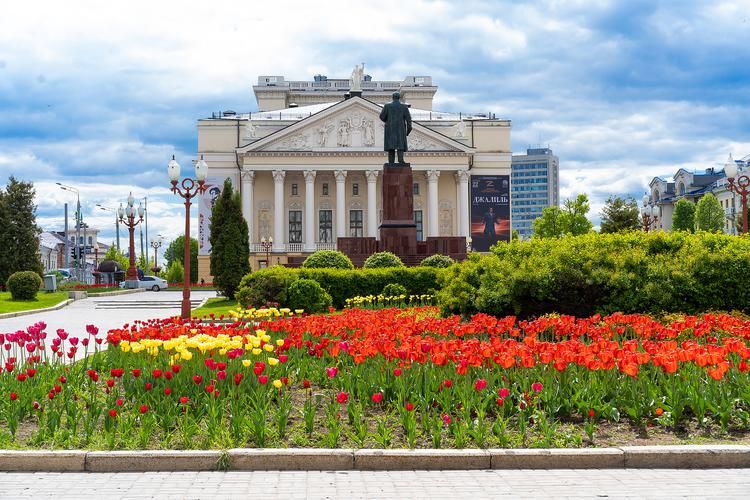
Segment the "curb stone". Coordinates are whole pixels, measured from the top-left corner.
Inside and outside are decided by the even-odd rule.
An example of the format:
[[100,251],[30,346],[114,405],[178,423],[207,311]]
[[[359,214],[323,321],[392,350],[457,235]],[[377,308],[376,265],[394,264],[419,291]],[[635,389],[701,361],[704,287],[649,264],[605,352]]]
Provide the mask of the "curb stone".
[[137,472],[160,471],[204,471],[217,470],[222,451],[216,450],[196,450],[190,451],[155,450],[151,451],[103,451],[87,452],[85,459],[85,470],[91,472]]
[[488,450],[491,458],[491,469],[602,469],[625,468],[625,454],[621,448],[561,448],[559,449],[494,449]]
[[491,455],[487,450],[473,449],[443,450],[389,450],[364,449],[354,451],[354,469],[361,470],[474,470],[491,468]]
[[0,471],[29,472],[84,472],[85,468],[87,452],[79,450],[0,450]]
[[298,449],[232,449],[228,450],[229,458],[229,470],[351,470],[355,468],[355,452],[351,449],[329,449],[302,448]]
[[246,471],[261,470],[466,470],[493,469],[590,469],[641,468],[661,469],[718,468],[750,468],[750,445],[666,445],[662,446],[631,446],[614,448],[558,449],[464,449],[454,450],[360,449],[324,449],[312,448],[203,450],[94,451],[76,450],[0,450],[0,471],[53,472],[137,472],[162,471],[210,471],[222,469]]
[[629,468],[750,468],[750,446],[736,445],[674,445],[672,446],[640,446],[622,447],[624,454],[624,467]]
[[0,319],[5,319],[18,317],[28,315],[59,310],[75,301],[69,298],[57,304],[57,305],[46,308],[21,311],[0,314]]

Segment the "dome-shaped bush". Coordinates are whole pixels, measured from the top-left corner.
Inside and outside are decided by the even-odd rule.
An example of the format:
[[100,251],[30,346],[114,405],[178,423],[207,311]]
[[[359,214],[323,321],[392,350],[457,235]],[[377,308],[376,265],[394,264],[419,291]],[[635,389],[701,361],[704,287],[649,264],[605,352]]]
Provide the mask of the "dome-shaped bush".
[[397,283],[389,283],[383,288],[382,295],[385,297],[399,297],[403,295],[408,295],[408,291],[406,287],[401,284]]
[[348,269],[353,269],[354,267],[350,258],[341,252],[333,250],[320,250],[315,252],[306,258],[302,265],[305,268],[325,268]]
[[450,257],[445,255],[439,254],[434,254],[422,260],[420,264],[422,266],[437,268],[446,268],[451,266],[455,261]]
[[6,284],[13,300],[31,300],[35,299],[37,294],[43,283],[41,277],[36,272],[30,271],[21,271],[12,274],[8,279]]
[[362,268],[381,268],[404,267],[404,265],[400,258],[391,252],[379,252],[371,255],[367,258]]
[[332,298],[320,285],[317,281],[306,279],[298,279],[289,285],[287,293],[287,304],[290,309],[302,309],[306,312],[311,313],[315,313],[325,311],[332,303]]

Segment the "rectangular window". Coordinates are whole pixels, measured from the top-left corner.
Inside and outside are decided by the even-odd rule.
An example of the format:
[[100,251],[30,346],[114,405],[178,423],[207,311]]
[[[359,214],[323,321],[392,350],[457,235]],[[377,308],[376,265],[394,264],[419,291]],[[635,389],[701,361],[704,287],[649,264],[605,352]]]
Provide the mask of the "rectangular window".
[[319,243],[332,243],[332,210],[319,210]]
[[329,190],[328,183],[322,183],[322,196],[328,196],[329,194]]
[[415,210],[414,213],[414,222],[416,225],[417,240],[420,241],[424,240],[423,225],[423,212],[420,210]]
[[302,243],[302,210],[289,210],[289,243]]
[[294,196],[298,196],[298,184],[294,183],[291,186],[291,195]]
[[419,185],[418,183],[414,183],[413,186],[413,195],[419,196],[418,195],[420,194]]
[[359,190],[358,183],[353,183],[352,186],[352,195],[354,196],[358,196],[359,194]]
[[350,237],[363,237],[363,210],[350,210]]

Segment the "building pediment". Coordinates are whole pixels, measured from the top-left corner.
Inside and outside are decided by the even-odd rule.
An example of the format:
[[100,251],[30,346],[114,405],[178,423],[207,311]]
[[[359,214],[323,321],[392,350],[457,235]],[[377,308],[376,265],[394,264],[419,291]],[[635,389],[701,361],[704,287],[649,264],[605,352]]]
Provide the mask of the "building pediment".
[[[327,153],[383,151],[383,143],[384,127],[379,118],[381,107],[364,99],[353,97],[301,120],[237,150],[238,154],[249,154],[267,152],[312,152]],[[408,138],[409,152],[474,152],[473,148],[468,147],[421,124],[413,122],[413,129]]]

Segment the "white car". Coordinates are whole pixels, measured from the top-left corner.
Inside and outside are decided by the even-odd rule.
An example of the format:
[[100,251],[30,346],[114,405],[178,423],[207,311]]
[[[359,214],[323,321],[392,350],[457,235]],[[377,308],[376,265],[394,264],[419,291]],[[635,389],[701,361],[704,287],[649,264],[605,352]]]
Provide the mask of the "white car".
[[[159,291],[162,289],[168,289],[168,282],[161,278],[153,276],[145,276],[140,280],[138,282],[138,288],[142,288],[149,289],[153,291]],[[120,285],[121,288],[125,288],[125,280]]]

